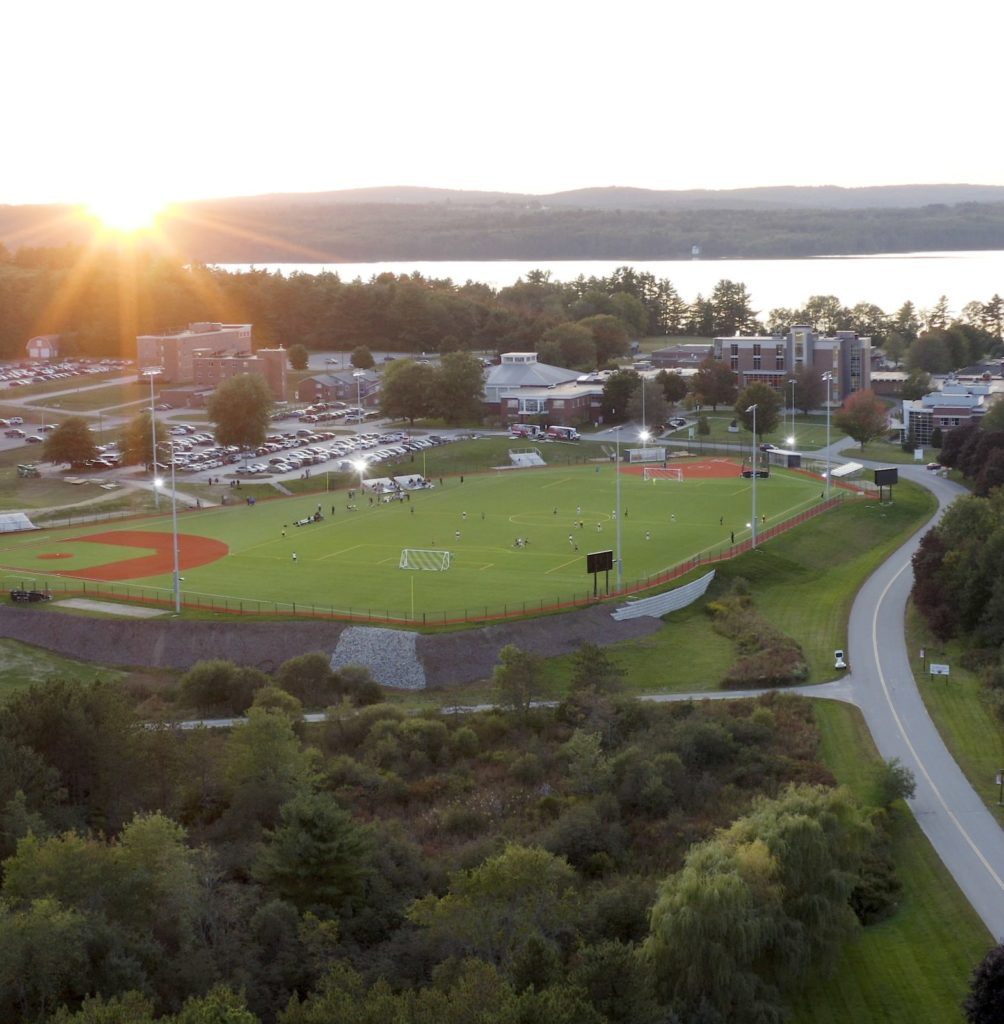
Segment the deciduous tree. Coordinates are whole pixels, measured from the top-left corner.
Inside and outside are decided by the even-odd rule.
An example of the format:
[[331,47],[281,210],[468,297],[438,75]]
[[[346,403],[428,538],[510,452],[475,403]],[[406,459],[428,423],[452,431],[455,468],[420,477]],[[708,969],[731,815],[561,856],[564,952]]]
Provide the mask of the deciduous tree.
[[95,458],[98,453],[94,438],[87,420],[82,417],[73,416],[66,419],[46,437],[43,447],[43,459],[54,464],[67,463],[74,468],[82,467],[88,460]]
[[358,346],[352,351],[350,359],[351,365],[357,369],[372,369],[375,364],[374,358],[368,347],[364,346]]
[[478,359],[468,352],[455,352],[443,356],[440,366],[436,369],[434,379],[434,408],[436,413],[449,424],[470,423],[480,423],[483,415],[482,399],[484,387],[483,367]]
[[737,399],[734,408],[737,417],[741,422],[745,429],[753,431],[754,415],[750,410],[752,406],[756,406],[755,418],[757,438],[773,432],[777,428],[780,418],[781,401],[777,393],[767,385],[757,382],[746,387]]
[[448,893],[440,898],[430,894],[412,904],[407,916],[415,923],[429,930],[429,940],[448,956],[476,956],[498,966],[508,966],[532,937],[556,940],[571,932],[578,905],[576,875],[566,861],[540,848],[513,844],[477,867],[451,875]]
[[263,377],[257,374],[241,374],[222,383],[210,397],[207,403],[208,418],[213,422],[218,443],[223,446],[236,445],[244,449],[255,449],[264,442],[269,426],[273,402],[271,393]]
[[167,433],[157,420],[152,431],[150,410],[144,410],[128,422],[123,430],[120,440],[123,463],[129,465],[135,464],[152,465],[154,461],[152,452],[154,443],[159,447],[167,440]]
[[833,417],[834,425],[860,444],[862,448],[869,442],[883,435],[888,429],[888,408],[870,389],[853,393],[846,399],[842,407]]
[[290,346],[287,351],[287,359],[291,368],[300,371],[307,369],[309,362],[309,351],[303,344],[297,343]]
[[435,404],[436,371],[428,364],[410,360],[398,359],[384,367],[380,396],[381,414],[392,419],[403,419],[412,424],[418,419],[429,415]]
[[728,365],[722,361],[709,357],[701,362],[695,375],[692,389],[696,399],[702,405],[710,405],[714,411],[719,404],[730,405],[735,401],[737,390],[736,377]]
[[632,395],[641,385],[641,377],[636,371],[629,369],[620,369],[613,372],[606,380],[603,387],[602,405],[605,422],[619,423],[626,421],[629,415],[629,406]]
[[499,662],[493,671],[493,682],[497,703],[502,707],[524,717],[530,709],[531,702],[540,695],[542,683],[541,676],[542,664],[540,656],[524,651],[512,644],[508,644],[502,648],[499,654]]

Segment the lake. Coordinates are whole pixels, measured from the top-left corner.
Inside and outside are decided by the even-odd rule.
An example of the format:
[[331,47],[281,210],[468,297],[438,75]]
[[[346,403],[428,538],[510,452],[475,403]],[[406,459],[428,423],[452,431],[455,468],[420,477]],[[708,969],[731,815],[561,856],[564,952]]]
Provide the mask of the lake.
[[[334,272],[344,281],[367,280],[382,273],[407,274],[417,272],[426,277],[486,283],[496,288],[506,287],[533,270],[549,271],[553,280],[568,282],[581,277],[605,277],[618,267],[625,266],[671,281],[685,302],[693,302],[699,294],[707,298],[718,281],[727,279],[747,285],[755,311],[764,315],[777,307],[798,308],[814,295],[835,295],[845,307],[868,301],[891,313],[910,300],[920,309],[932,307],[943,294],[948,300],[950,312],[957,315],[969,301],[987,302],[996,293],[1004,293],[1004,251],[979,251],[971,252],[937,252],[801,259],[650,261],[624,259],[575,261],[415,261],[335,264],[254,264],[255,268],[284,274]],[[235,272],[250,269],[250,265],[224,264],[220,268]]]

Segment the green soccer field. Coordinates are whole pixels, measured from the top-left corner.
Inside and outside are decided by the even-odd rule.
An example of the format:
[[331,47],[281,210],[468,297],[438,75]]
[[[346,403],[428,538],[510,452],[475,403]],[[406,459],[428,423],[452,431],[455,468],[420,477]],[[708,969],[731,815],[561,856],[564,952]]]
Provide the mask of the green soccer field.
[[[447,477],[443,485],[411,493],[411,500],[387,504],[339,491],[178,513],[184,601],[193,604],[202,596],[242,602],[274,602],[280,606],[396,617],[452,617],[536,608],[591,595],[593,578],[586,573],[586,553],[617,548],[616,475],[612,464],[554,468]],[[625,585],[660,573],[697,554],[717,554],[750,538],[751,482],[729,466],[727,477],[645,481],[640,471],[627,466],[620,475],[621,537]],[[44,580],[49,573],[97,574],[113,580],[117,562],[136,560],[110,588],[139,585],[170,591],[170,514],[118,523],[0,537],[0,557],[8,588],[16,578]],[[819,481],[806,475],[776,470],[757,482],[757,510],[770,526],[806,510],[820,501]],[[451,552],[448,571],[410,571],[399,568],[404,548]],[[118,546],[138,530],[160,534],[160,545],[131,537],[132,548]],[[316,513],[319,501],[323,520],[298,527],[293,522]],[[194,564],[190,554],[201,546],[205,564]]]

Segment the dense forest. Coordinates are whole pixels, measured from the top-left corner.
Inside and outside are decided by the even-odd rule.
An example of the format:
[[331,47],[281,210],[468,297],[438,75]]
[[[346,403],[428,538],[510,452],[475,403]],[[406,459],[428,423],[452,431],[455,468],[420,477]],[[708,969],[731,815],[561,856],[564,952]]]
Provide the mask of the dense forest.
[[[568,694],[557,708],[535,709],[524,698],[541,665],[518,648],[504,648],[494,676],[499,710],[475,714],[408,713],[379,701],[379,689],[350,665],[334,674],[326,654],[306,654],[285,663],[272,676],[219,661],[197,664],[174,685],[176,702],[195,711],[249,706],[246,724],[226,730],[139,726],[163,709],[163,684],[43,684],[14,695],[0,711],[0,1015],[5,1020],[119,1024],[151,1021],[310,1024],[606,1024],[740,1024],[779,1019],[787,996],[829,965],[856,930],[895,911],[898,886],[888,857],[885,811],[863,811],[818,762],[816,729],[808,700],[778,695],[732,703],[657,705],[626,699],[619,693],[622,671],[601,648],[586,644],[577,653]],[[893,764],[877,780],[886,804],[902,794],[904,782]],[[302,707],[328,706],[327,721],[309,727],[302,722]]]
[[915,350],[916,368],[931,372],[965,365],[993,350],[1004,332],[1004,301],[998,296],[976,297],[954,318],[943,300],[927,311],[908,303],[892,312],[866,302],[847,308],[833,295],[810,296],[800,309],[755,310],[744,284],[722,279],[709,294],[685,303],[671,281],[623,266],[609,275],[560,282],[537,270],[509,287],[495,289],[484,284],[384,273],[367,280],[344,281],[335,273],[285,275],[254,270],[236,274],[198,264],[186,268],[153,252],[83,250],[70,246],[0,252],[0,358],[22,358],[26,341],[36,334],[61,333],[69,354],[133,357],[136,336],[202,320],[252,323],[257,346],[301,344],[312,350],[351,350],[357,346],[413,352],[536,350],[545,362],[587,369],[603,364],[620,349],[604,340],[615,337],[687,336],[709,338],[737,333],[783,333],[794,323],[808,323],[823,333],[849,329],[868,336],[898,359]]
[[[236,198],[178,204],[168,209],[159,221],[162,232],[185,262],[229,263],[417,260],[582,259],[688,259],[695,244],[706,258],[792,258],[825,255],[1004,248],[1004,196],[999,188],[943,185],[877,189],[769,188],[711,192],[661,192],[626,188],[590,189],[544,196],[402,188]],[[11,248],[91,243],[96,224],[72,207],[0,206],[0,242]]]

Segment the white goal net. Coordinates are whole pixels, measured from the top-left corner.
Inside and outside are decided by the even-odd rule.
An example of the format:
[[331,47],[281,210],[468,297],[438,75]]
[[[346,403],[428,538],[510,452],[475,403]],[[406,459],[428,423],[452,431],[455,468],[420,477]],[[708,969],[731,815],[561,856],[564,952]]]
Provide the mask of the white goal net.
[[643,471],[644,480],[649,481],[668,480],[679,481],[683,481],[684,477],[683,469],[680,467],[645,467]]
[[431,571],[444,571],[450,569],[451,557],[450,551],[422,549],[402,549],[399,568],[404,569]]

